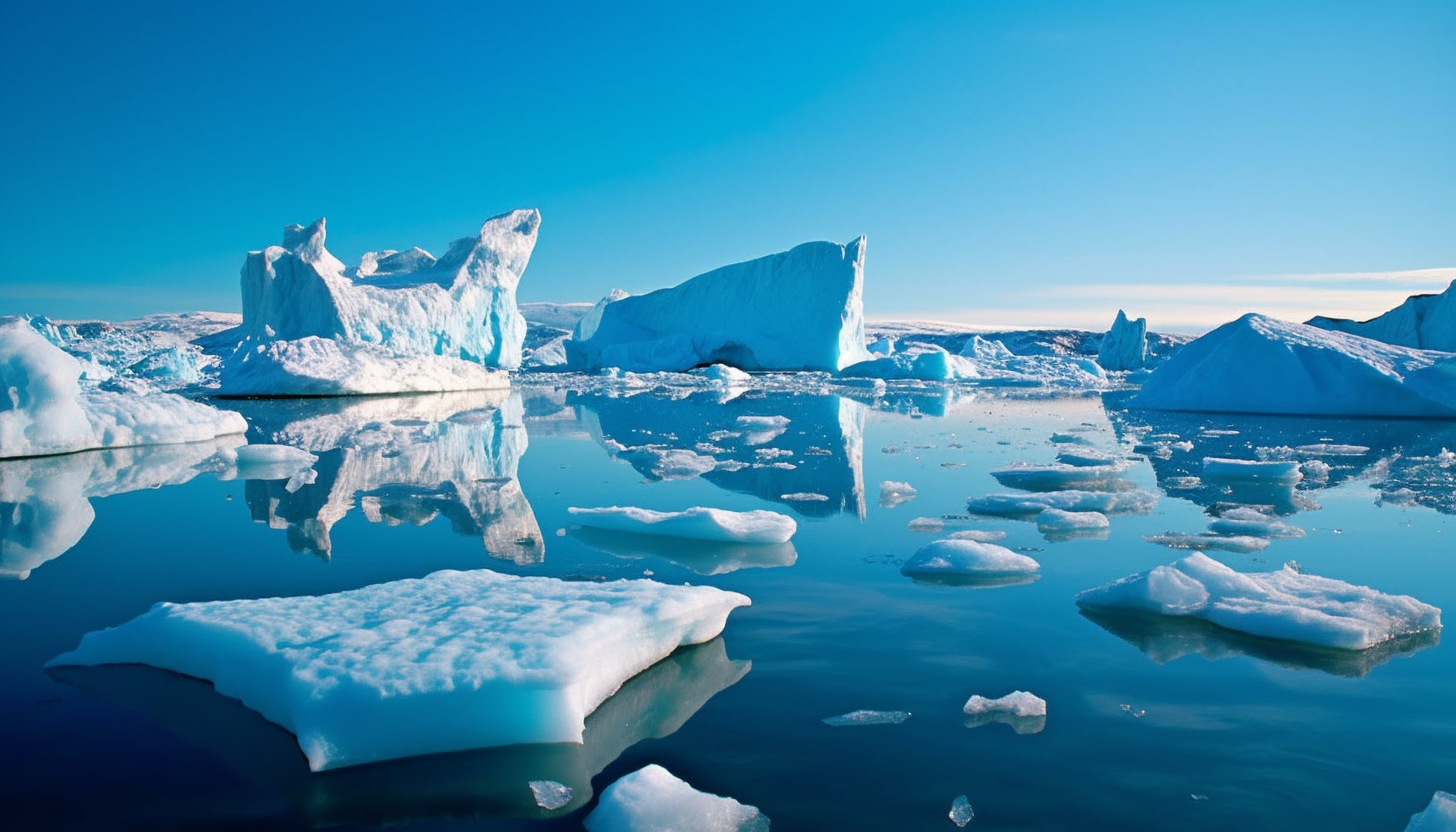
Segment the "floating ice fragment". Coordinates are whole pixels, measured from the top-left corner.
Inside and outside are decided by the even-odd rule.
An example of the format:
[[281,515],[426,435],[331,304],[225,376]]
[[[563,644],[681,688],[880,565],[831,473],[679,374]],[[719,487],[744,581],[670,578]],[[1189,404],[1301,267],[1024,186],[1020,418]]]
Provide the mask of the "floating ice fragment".
[[1222,535],[1209,533],[1195,534],[1169,532],[1163,534],[1143,536],[1145,541],[1170,548],[1203,551],[1218,550],[1239,553],[1249,553],[1263,550],[1270,545],[1269,539],[1261,536],[1241,535]]
[[597,807],[582,821],[589,832],[740,832],[768,832],[770,820],[756,808],[729,798],[698,791],[660,766],[652,764],[621,778],[605,789]]
[[906,711],[856,710],[845,714],[822,719],[825,724],[836,727],[879,725],[898,725],[909,719],[912,713]]
[[1038,530],[1049,539],[1098,538],[1106,538],[1110,529],[1110,522],[1104,514],[1094,511],[1067,511],[1049,507],[1038,514],[1036,519]]
[[798,528],[796,522],[786,515],[764,510],[739,512],[703,507],[694,507],[678,512],[660,512],[642,508],[613,506],[601,508],[568,507],[568,511],[581,525],[616,531],[686,539],[746,543],[782,543],[790,539]]
[[1218,518],[1209,523],[1210,532],[1220,535],[1233,536],[1250,536],[1268,538],[1297,538],[1306,536],[1304,530],[1286,523],[1259,510],[1247,507],[1240,507],[1223,511]]
[[954,798],[949,814],[950,820],[955,823],[957,827],[964,828],[975,818],[974,810],[966,795],[961,795]]
[[1190,795],[1191,799],[1195,801],[1205,801],[1209,800],[1209,796],[1194,793]]
[[917,495],[916,489],[907,482],[887,481],[880,483],[880,489],[879,506],[886,508],[892,508],[914,499]]
[[933,542],[919,549],[902,567],[901,573],[908,576],[961,576],[986,577],[1026,575],[1037,571],[1041,566],[1036,560],[996,544],[964,539],[941,539]]
[[571,802],[573,795],[573,790],[564,784],[550,780],[532,780],[528,785],[538,806],[549,811],[558,809]]
[[780,499],[789,502],[826,502],[830,499],[827,495],[811,492],[795,492],[780,495]]
[[753,446],[767,444],[782,435],[786,430],[790,422],[789,418],[780,415],[768,416],[746,415],[737,417],[737,423],[744,431],[744,443]]
[[1124,703],[1119,706],[1121,711],[1130,715],[1135,718],[1140,719],[1146,716],[1146,709],[1135,709],[1129,704]]
[[1289,567],[1269,573],[1239,573],[1199,552],[1181,560],[1080,593],[1077,605],[1094,610],[1124,610],[1201,618],[1219,626],[1253,635],[1347,650],[1362,650],[1404,635],[1439,629],[1440,610],[1408,596],[1388,595],[1370,588],[1306,574]]
[[992,470],[991,475],[1003,486],[1037,492],[1051,492],[1069,490],[1110,491],[1122,490],[1125,486],[1123,475],[1128,467],[1125,463],[1087,466],[1062,464],[1040,465],[1019,463]]
[[1404,832],[1456,832],[1456,795],[1442,791],[1436,791],[1426,809],[1412,816]]
[[673,586],[642,580],[595,583],[511,576],[484,570],[465,572],[444,570],[419,579],[401,580],[328,595],[180,604],[161,603],[126,624],[86,634],[76,650],[53,659],[48,666],[139,663],[211,681],[219,693],[236,698],[294,734],[313,771],[410,756],[519,743],[581,741],[585,717],[630,678],[684,645],[707,641],[721,632],[729,612],[750,602],[745,596],[708,587]]
[[952,532],[947,538],[954,540],[968,540],[986,543],[994,543],[1005,539],[1007,532],[999,530],[979,530],[974,529]]
[[968,512],[978,515],[1006,517],[1032,517],[1049,508],[1054,508],[1066,511],[1097,511],[1106,515],[1150,512],[1156,504],[1158,497],[1146,491],[1136,490],[1099,492],[1078,490],[1067,490],[1025,494],[993,494],[968,500]]
[[962,708],[967,717],[966,727],[977,727],[994,722],[1010,725],[1017,734],[1035,734],[1044,729],[1046,721],[1046,701],[1028,692],[1016,691],[999,698],[993,699],[978,695],[972,695]]
[[1295,461],[1259,461],[1208,457],[1203,459],[1203,480],[1244,481],[1248,480],[1281,484],[1297,484],[1302,478],[1299,468],[1299,463]]

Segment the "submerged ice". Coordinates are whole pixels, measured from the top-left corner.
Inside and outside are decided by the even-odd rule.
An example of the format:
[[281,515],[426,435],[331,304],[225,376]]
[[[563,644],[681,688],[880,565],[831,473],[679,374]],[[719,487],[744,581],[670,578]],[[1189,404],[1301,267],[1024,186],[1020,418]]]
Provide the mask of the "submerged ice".
[[519,743],[581,742],[585,718],[627,680],[683,645],[704,642],[720,633],[731,610],[750,603],[745,596],[708,587],[673,586],[642,580],[600,584],[504,575],[486,570],[463,572],[445,570],[420,579],[401,580],[328,595],[180,604],[162,603],[124,625],[87,634],[75,650],[51,660],[51,666],[141,663],[211,681],[219,692],[234,697],[293,733],[314,771],[416,755]]

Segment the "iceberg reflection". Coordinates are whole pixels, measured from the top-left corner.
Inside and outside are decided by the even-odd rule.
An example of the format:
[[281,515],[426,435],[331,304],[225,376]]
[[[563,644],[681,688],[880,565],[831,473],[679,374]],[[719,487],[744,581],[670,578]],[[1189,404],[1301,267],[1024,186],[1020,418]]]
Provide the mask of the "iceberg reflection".
[[[598,443],[651,480],[697,476],[726,490],[756,495],[764,500],[783,503],[805,516],[828,516],[842,511],[865,517],[866,503],[863,475],[864,404],[834,395],[777,392],[738,396],[727,400],[715,390],[663,397],[644,391],[626,395],[596,392],[575,394],[569,399],[578,409],[578,416]],[[784,495],[821,494],[826,500],[784,500]]]
[[53,456],[0,460],[0,578],[23,580],[37,567],[64,554],[84,537],[96,517],[90,499],[187,482],[200,474],[224,467],[218,458],[218,451],[243,444],[242,436],[229,436],[206,442],[114,448]]
[[[591,780],[638,741],[671,735],[718,693],[739,681],[751,669],[751,662],[729,660],[721,638],[677,651],[630,680],[586,718],[583,744],[531,744],[427,756],[311,773],[292,735],[232,698],[222,696],[204,681],[140,665],[49,668],[48,673],[94,699],[140,710],[178,736],[217,755],[234,770],[283,794],[306,823],[318,826],[353,824],[378,826],[430,819],[500,817],[546,818],[567,814],[586,804],[593,796]],[[571,801],[551,811],[537,806],[529,781],[552,780],[572,789]]]
[[544,543],[535,515],[517,480],[517,471],[528,444],[520,395],[503,391],[324,400],[262,400],[233,402],[267,441],[299,447],[317,455],[315,482],[292,491],[281,481],[250,480],[246,484],[246,499],[254,520],[287,532],[290,547],[329,558],[332,550],[331,527],[357,507],[370,523],[422,525],[443,515],[458,534],[480,537],[489,555],[524,565],[544,559]]
[[700,575],[717,575],[748,568],[773,568],[793,565],[797,559],[797,552],[791,541],[775,544],[753,544],[707,541],[673,538],[577,526],[569,529],[569,534],[590,547],[617,557],[635,559],[647,557],[657,557],[688,569]]
[[1373,669],[1397,657],[1408,656],[1439,643],[1441,630],[1433,629],[1398,637],[1363,650],[1341,650],[1251,635],[1227,629],[1200,619],[1133,612],[1108,612],[1083,608],[1079,611],[1082,616],[1139,649],[1157,664],[1164,664],[1194,653],[1210,660],[1245,655],[1288,668],[1317,670],[1336,676],[1356,678],[1364,677]]

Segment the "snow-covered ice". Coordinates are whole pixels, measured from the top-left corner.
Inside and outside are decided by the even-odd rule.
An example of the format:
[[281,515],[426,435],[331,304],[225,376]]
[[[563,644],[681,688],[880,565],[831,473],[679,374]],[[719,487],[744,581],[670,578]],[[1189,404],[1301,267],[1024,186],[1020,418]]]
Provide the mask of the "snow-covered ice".
[[1123,477],[1130,465],[1120,462],[1115,464],[1094,465],[1044,464],[1017,463],[994,469],[989,473],[1004,487],[1040,492],[1083,491],[1117,491],[1130,489],[1130,484]]
[[647,581],[569,582],[551,578],[510,576],[485,570],[444,570],[419,579],[400,580],[328,595],[160,605],[123,625],[86,634],[77,648],[50,661],[50,666],[140,663],[211,681],[219,692],[236,698],[295,735],[313,771],[416,755],[518,743],[581,742],[585,718],[626,681],[683,645],[707,641],[720,633],[731,610],[750,603],[746,596],[709,587],[673,586]]
[[948,539],[957,540],[969,540],[978,542],[989,543],[998,542],[1006,538],[1006,532],[999,530],[985,530],[974,529],[957,531],[948,535]]
[[1185,533],[1168,532],[1163,534],[1145,535],[1144,541],[1175,549],[1206,551],[1217,550],[1239,553],[1249,553],[1263,550],[1270,545],[1269,537],[1246,535],[1223,535],[1212,533],[1189,534]]
[[737,417],[736,423],[744,432],[744,444],[756,446],[767,444],[784,434],[791,422],[790,418],[780,415],[763,416],[759,415],[747,415]]
[[81,363],[36,332],[24,318],[0,319],[0,390],[9,391],[0,401],[0,459],[66,453],[88,449],[203,441],[247,431],[247,423],[238,413],[220,410],[170,393],[151,391],[140,393],[103,390],[81,382]]
[[589,832],[737,832],[768,832],[769,820],[756,808],[733,799],[699,791],[658,764],[651,764],[619,779],[604,790],[597,807],[582,821]]
[[366,254],[360,266],[350,271],[325,248],[326,227],[322,218],[307,226],[293,225],[284,229],[284,244],[249,253],[242,272],[243,340],[224,362],[220,376],[221,392],[228,395],[331,395],[491,388],[505,383],[487,369],[520,367],[526,324],[515,303],[516,288],[534,248],[541,218],[536,210],[517,210],[487,220],[476,236],[457,240],[439,260],[420,249]]
[[1377,317],[1361,322],[1317,316],[1306,323],[1319,328],[1349,333],[1391,344],[1421,349],[1456,352],[1456,280],[1441,293],[1413,295],[1396,307]]
[[806,243],[788,251],[720,268],[673,287],[635,296],[610,296],[578,322],[572,339],[565,343],[569,365],[583,371],[615,366],[629,371],[682,370],[719,362],[750,371],[837,370],[870,357],[865,348],[863,309],[864,237],[843,246],[827,242]]
[[1404,832],[1456,832],[1456,795],[1437,790],[1426,808],[1411,817]]
[[883,725],[899,725],[911,718],[911,713],[907,711],[889,711],[861,709],[835,716],[825,718],[821,721],[833,727],[845,727]]
[[901,573],[911,577],[923,576],[940,577],[949,576],[990,577],[1027,575],[1037,571],[1041,566],[1036,560],[996,544],[964,539],[948,539],[936,540],[920,548],[902,566]]
[[1199,552],[1178,561],[1080,593],[1077,604],[1093,610],[1118,610],[1196,617],[1226,628],[1258,636],[1349,650],[1362,650],[1408,634],[1440,628],[1440,610],[1408,596],[1391,595],[1336,580],[1301,573],[1291,566],[1269,573],[1239,573]]
[[1106,537],[1110,529],[1110,522],[1105,514],[1094,511],[1067,511],[1049,507],[1036,516],[1038,531],[1051,540],[1093,537]]
[[580,525],[622,532],[709,541],[774,544],[788,541],[798,528],[796,522],[786,515],[764,510],[740,512],[698,506],[677,512],[664,512],[635,507],[614,506],[597,508],[569,507],[568,511]]
[[1143,409],[1313,415],[1456,418],[1456,355],[1396,346],[1350,334],[1249,314],[1220,327],[1183,347],[1149,377],[1131,405]]
[[562,808],[571,802],[573,795],[573,789],[560,782],[549,780],[534,780],[527,782],[534,800],[539,807],[549,811]]
[[1303,478],[1298,461],[1250,460],[1207,457],[1203,459],[1202,479],[1206,481],[1221,480],[1251,480],[1282,484],[1296,484]]
[[1034,517],[1049,508],[1075,512],[1097,511],[1105,515],[1149,513],[1157,503],[1157,495],[1141,490],[1106,491],[1063,490],[1026,494],[992,494],[967,500],[968,512],[975,515],[1020,518]]
[[1015,691],[998,698],[989,698],[979,695],[972,695],[963,707],[963,712],[968,715],[978,715],[992,713],[1005,713],[1020,717],[1046,716],[1046,700],[1026,691]]
[[1246,536],[1260,538],[1296,538],[1305,536],[1304,530],[1289,524],[1256,508],[1248,507],[1236,507],[1223,510],[1208,526],[1212,534],[1230,536]]
[[1124,311],[1120,309],[1109,331],[1104,335],[1098,351],[1097,363],[1107,371],[1127,371],[1140,369],[1146,364],[1148,356],[1147,323],[1145,318],[1139,318],[1134,321],[1129,320]]
[[879,505],[884,508],[893,508],[914,499],[918,493],[911,484],[904,482],[885,480],[880,485]]

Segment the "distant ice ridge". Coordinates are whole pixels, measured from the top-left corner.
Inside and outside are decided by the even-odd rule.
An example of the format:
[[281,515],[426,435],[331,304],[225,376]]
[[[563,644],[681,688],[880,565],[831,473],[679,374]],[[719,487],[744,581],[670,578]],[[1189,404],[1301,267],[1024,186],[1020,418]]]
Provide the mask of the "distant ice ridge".
[[1436,791],[1426,809],[1412,816],[1404,832],[1456,832],[1456,795],[1441,791]]
[[370,252],[357,269],[349,270],[325,249],[325,221],[285,227],[283,245],[249,253],[242,272],[243,340],[223,364],[219,382],[224,395],[329,395],[471,389],[505,386],[509,382],[489,370],[520,367],[526,324],[516,305],[515,291],[536,243],[541,216],[534,209],[513,211],[487,220],[477,236],[457,240],[439,260],[422,250]]
[[1456,418],[1456,354],[1395,346],[1349,334],[1249,314],[1216,329],[1182,348],[1149,377],[1131,406],[1147,409],[1284,414]]
[[615,367],[631,371],[680,371],[718,362],[751,371],[837,370],[866,359],[862,297],[865,237],[843,246],[827,242],[805,243],[786,252],[716,269],[673,287],[635,296],[613,293],[577,322],[572,338],[564,343],[569,367],[584,370]]
[[711,541],[770,544],[787,542],[797,530],[797,523],[786,515],[764,510],[738,512],[698,506],[678,512],[661,512],[643,508],[614,506],[601,508],[568,507],[568,512],[582,525],[601,529],[659,536]]
[[1099,348],[1097,362],[1103,369],[1111,371],[1127,371],[1141,369],[1148,361],[1147,323],[1145,317],[1130,321],[1124,311],[1120,309],[1111,328],[1103,338]]
[[731,610],[750,603],[746,596],[709,587],[672,586],[649,581],[569,582],[551,578],[509,576],[485,570],[443,571],[418,579],[400,580],[329,595],[181,604],[161,603],[124,625],[86,634],[77,649],[53,659],[48,666],[140,663],[211,681],[219,692],[237,699],[293,733],[314,771],[424,754],[521,743],[582,742],[585,717],[630,678],[682,646],[707,641],[720,633]]
[[1379,316],[1363,322],[1318,316],[1308,321],[1308,325],[1324,329],[1349,333],[1391,344],[1421,349],[1456,352],[1456,280],[1441,293],[1409,296],[1402,304]]
[[1408,596],[1387,595],[1370,588],[1301,573],[1291,565],[1269,573],[1239,573],[1199,552],[1178,561],[1080,593],[1077,604],[1092,610],[1119,610],[1201,618],[1219,626],[1253,635],[1348,650],[1363,650],[1404,635],[1434,630],[1440,627],[1440,610]]
[[36,332],[26,320],[19,318],[0,319],[0,390],[9,391],[0,401],[0,458],[59,454],[89,449],[202,441],[247,431],[247,422],[237,413],[219,410],[171,393],[153,392],[140,393],[108,391],[81,382],[82,368],[79,362]]
[[699,791],[661,766],[652,764],[619,779],[604,790],[598,805],[583,821],[588,832],[744,832],[766,832],[770,829],[769,819],[756,808],[733,799]]
[[988,387],[1052,387],[1070,389],[1100,389],[1107,386],[1106,373],[1089,357],[1050,355],[1014,355],[1003,343],[972,336],[958,356],[937,345],[925,345],[884,356],[871,358],[844,368],[840,375],[853,378],[877,378],[886,380],[961,381]]

